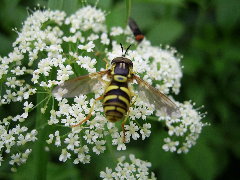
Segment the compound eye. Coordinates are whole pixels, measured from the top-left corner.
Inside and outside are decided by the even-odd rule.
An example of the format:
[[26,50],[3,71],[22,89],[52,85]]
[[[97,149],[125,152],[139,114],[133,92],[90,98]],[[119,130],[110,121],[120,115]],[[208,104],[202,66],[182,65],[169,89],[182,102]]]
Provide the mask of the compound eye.
[[116,64],[114,63],[118,62],[118,60],[119,59],[115,58],[111,61],[111,64]]

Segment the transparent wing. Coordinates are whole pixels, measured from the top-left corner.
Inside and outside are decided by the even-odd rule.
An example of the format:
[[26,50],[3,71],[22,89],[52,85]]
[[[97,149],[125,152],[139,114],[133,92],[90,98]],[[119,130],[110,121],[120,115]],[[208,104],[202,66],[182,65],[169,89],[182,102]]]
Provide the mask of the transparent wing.
[[94,85],[96,85],[102,77],[103,76],[109,72],[109,70],[105,71],[102,71],[86,75],[82,76],[66,81],[62,84],[55,87],[52,92],[53,95],[56,96],[60,94],[64,91],[66,92],[61,94],[63,98],[68,98],[77,96],[81,94],[87,94],[91,92],[93,92]]
[[137,90],[139,94],[137,94],[141,97],[148,99],[148,101],[152,104],[154,104],[156,110],[164,111],[165,112],[170,116],[179,116],[180,113],[177,106],[165,95],[155,88],[153,87],[145,81],[138,77],[139,76],[134,75],[133,78],[134,79],[137,81],[138,85],[136,89]]

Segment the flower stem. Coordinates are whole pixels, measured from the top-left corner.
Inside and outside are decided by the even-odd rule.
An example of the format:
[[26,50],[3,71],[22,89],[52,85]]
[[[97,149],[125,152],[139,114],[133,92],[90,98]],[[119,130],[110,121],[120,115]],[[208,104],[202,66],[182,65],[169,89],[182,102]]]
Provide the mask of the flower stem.
[[160,121],[159,118],[160,117],[152,116],[148,116],[147,119],[150,120],[156,121]]
[[43,103],[39,103],[46,99],[50,95],[39,93],[41,94],[37,94],[37,104],[40,104],[37,106],[36,119],[35,128],[38,129],[39,129],[38,134],[38,139],[35,144],[34,147],[33,156],[34,154],[34,169],[33,167],[34,173],[34,178],[38,180],[46,180],[47,176],[47,168],[48,158],[48,154],[45,150],[46,145],[46,141],[48,133],[48,130],[49,126],[44,126],[49,118],[50,114],[50,109],[49,107],[51,107],[48,103],[48,108],[46,110],[44,114],[41,113],[41,108],[42,108],[46,105]]
[[125,1],[126,3],[126,27],[128,24],[128,20],[131,14],[131,0],[127,0]]
[[111,140],[111,138],[109,137],[105,137],[106,141],[106,144],[108,149],[110,153],[111,158],[112,156],[112,161],[113,163],[117,163],[117,158],[112,147]]

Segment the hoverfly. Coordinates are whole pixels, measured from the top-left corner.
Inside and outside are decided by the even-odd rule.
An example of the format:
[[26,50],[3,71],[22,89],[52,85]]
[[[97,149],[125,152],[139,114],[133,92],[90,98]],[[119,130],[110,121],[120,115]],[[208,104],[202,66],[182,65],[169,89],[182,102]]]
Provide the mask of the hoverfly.
[[129,26],[135,37],[135,39],[139,44],[144,38],[144,36],[137,24],[132,18],[131,19],[130,17],[128,22]]
[[87,94],[93,92],[93,88],[95,84],[102,80],[103,76],[107,75],[110,81],[106,86],[105,91],[102,96],[96,99],[89,113],[86,118],[77,124],[72,126],[74,127],[80,125],[85,122],[91,118],[95,102],[99,100],[103,100],[104,113],[108,121],[113,122],[123,120],[122,124],[123,134],[123,142],[125,142],[125,132],[124,125],[129,115],[129,108],[134,94],[130,88],[131,83],[134,79],[138,83],[136,90],[139,96],[143,97],[148,99],[150,103],[154,104],[156,110],[164,110],[168,115],[172,116],[172,113],[177,113],[178,109],[176,105],[165,95],[142,79],[133,72],[133,62],[129,59],[125,57],[127,50],[131,47],[129,46],[122,57],[118,57],[114,58],[111,62],[111,67],[107,70],[94,73],[82,76],[72,79],[66,81],[61,85],[55,87],[52,92],[53,94],[57,93],[60,88],[67,90],[67,93],[63,95],[63,98],[68,98],[77,96],[81,94]]

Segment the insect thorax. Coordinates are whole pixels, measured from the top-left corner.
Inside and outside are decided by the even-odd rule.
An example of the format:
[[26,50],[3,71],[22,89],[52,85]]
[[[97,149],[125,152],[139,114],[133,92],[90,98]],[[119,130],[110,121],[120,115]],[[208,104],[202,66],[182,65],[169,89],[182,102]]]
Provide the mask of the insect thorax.
[[112,73],[110,74],[114,75],[118,75],[123,76],[130,78],[131,77],[133,64],[131,60],[127,58],[123,57],[117,57],[112,60]]

